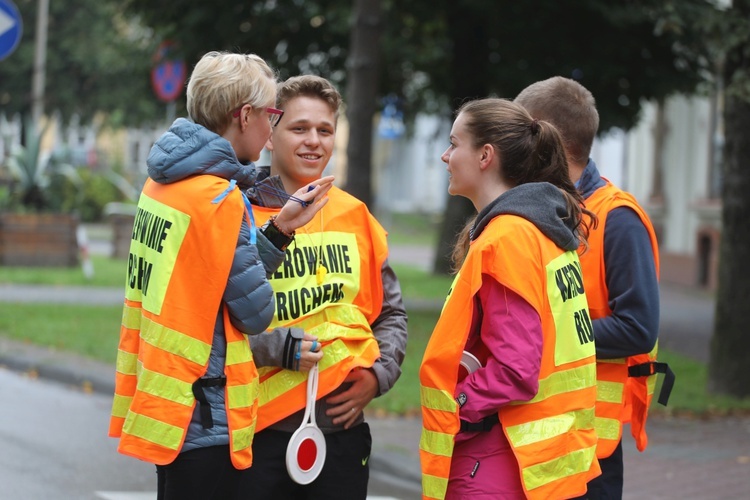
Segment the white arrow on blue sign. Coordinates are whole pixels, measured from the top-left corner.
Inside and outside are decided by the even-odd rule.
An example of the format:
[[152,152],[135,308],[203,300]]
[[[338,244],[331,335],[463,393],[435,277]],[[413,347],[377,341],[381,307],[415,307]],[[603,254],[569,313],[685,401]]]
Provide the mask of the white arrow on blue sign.
[[0,0],[0,62],[14,51],[20,41],[22,33],[22,20],[17,8],[10,0]]

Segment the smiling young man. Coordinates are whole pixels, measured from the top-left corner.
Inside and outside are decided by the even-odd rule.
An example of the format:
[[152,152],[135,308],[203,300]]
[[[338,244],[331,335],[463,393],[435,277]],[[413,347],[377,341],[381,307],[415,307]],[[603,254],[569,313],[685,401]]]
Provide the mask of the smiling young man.
[[[386,233],[361,201],[335,187],[328,192],[328,203],[317,217],[299,230],[286,250],[285,261],[270,278],[275,296],[275,315],[269,331],[282,330],[282,335],[261,335],[250,344],[261,378],[258,426],[253,448],[255,460],[245,488],[254,499],[327,499],[366,499],[371,435],[362,411],[373,398],[387,392],[400,376],[407,336],[406,319],[399,282],[387,261]],[[285,112],[266,146],[271,152],[270,176],[250,192],[256,219],[260,225],[274,216],[290,194],[320,178],[332,155],[341,95],[325,78],[307,75],[290,78],[279,86],[276,106]],[[305,486],[295,483],[287,472],[285,458],[288,441],[304,419],[307,371],[318,362],[319,383],[316,419],[325,436],[327,451],[325,464],[318,478]]]

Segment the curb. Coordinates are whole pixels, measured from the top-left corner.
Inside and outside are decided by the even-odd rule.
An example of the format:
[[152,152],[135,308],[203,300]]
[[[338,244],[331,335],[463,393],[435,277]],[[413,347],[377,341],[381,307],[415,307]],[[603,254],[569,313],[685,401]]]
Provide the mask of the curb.
[[4,338],[0,338],[0,365],[17,372],[25,373],[79,388],[87,392],[93,392],[110,395],[114,393],[114,367],[82,356]]

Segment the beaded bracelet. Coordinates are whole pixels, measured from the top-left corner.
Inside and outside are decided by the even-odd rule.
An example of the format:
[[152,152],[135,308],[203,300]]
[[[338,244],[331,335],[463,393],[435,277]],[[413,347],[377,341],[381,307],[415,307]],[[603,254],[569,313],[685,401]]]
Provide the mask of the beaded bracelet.
[[292,231],[291,234],[288,233],[282,230],[276,221],[277,215],[273,215],[269,217],[269,221],[274,227],[278,232],[290,239],[291,239],[295,236],[296,232],[297,231]]

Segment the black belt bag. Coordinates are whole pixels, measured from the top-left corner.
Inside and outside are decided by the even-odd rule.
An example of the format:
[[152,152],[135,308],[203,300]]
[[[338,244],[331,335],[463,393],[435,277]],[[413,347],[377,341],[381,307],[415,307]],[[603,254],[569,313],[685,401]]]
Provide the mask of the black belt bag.
[[469,422],[465,420],[460,420],[460,432],[487,432],[491,430],[495,425],[499,423],[499,417],[497,413],[484,417],[481,421],[474,423]]

